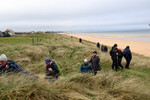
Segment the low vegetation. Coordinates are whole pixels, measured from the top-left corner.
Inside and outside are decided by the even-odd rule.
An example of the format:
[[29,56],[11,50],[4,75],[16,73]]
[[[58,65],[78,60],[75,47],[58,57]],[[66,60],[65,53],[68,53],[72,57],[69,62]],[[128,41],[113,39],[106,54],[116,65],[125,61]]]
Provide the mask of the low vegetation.
[[[39,76],[39,79],[35,79],[35,78],[17,74],[18,75],[4,75],[0,76],[0,98],[4,100],[23,100],[21,99],[30,100],[89,100],[136,100],[150,100],[150,66],[150,62],[149,58],[137,54],[133,54],[133,59],[131,63],[131,70],[125,70],[117,72],[111,70],[111,61],[109,53],[104,53],[100,51],[100,50],[96,48],[96,44],[88,41],[83,41],[83,43],[79,43],[77,38],[72,38],[68,36],[64,35],[56,34],[45,34],[39,33],[41,34],[18,35],[14,37],[0,37],[0,54],[6,54],[8,57],[8,59],[11,59],[18,63],[21,67],[30,72],[35,74],[35,75]],[[102,69],[103,69],[96,77],[91,74],[80,74],[79,69],[81,64],[85,58],[90,59],[91,55],[94,50],[98,51],[98,55],[100,56]],[[59,79],[53,82],[44,79],[45,73],[45,67],[44,60],[47,56],[51,58],[59,64],[63,73],[59,78]],[[125,61],[123,58],[123,65],[125,65]]]

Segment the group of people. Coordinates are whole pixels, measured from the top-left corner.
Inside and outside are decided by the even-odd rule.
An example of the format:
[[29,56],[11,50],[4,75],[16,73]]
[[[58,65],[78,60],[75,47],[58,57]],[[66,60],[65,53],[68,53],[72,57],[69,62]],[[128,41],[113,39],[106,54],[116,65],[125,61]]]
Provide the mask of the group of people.
[[[110,55],[113,63],[112,64],[112,69],[116,71],[119,69],[120,69],[119,66],[120,66],[122,70],[123,69],[123,65],[121,64],[123,56],[126,60],[126,63],[125,68],[128,69],[130,68],[129,65],[131,61],[132,57],[131,50],[130,52],[130,48],[128,45],[123,51],[123,52],[119,49],[117,48],[117,44],[114,44],[114,45],[110,51]],[[18,73],[23,73],[30,76],[35,76],[35,75],[29,72],[22,69],[18,64],[11,60],[8,60],[5,54],[2,54],[0,57],[0,74],[9,73],[9,72]],[[83,63],[82,65],[81,63],[80,72],[83,73],[88,73],[92,72],[95,76],[96,75],[98,70],[99,72],[102,69],[100,65],[100,60],[99,55],[98,57],[96,50],[95,52],[94,50],[93,55],[89,61],[86,58]],[[49,76],[57,79],[59,76],[61,72],[59,65],[58,65],[53,61],[49,58],[47,58],[45,59],[46,69],[46,76]]]
[[126,62],[125,68],[127,69],[131,69],[130,68],[129,66],[132,58],[132,54],[130,50],[130,47],[128,46],[122,51],[124,52],[120,51],[122,50],[117,48],[117,44],[114,44],[114,45],[111,50],[110,53],[110,54],[112,61],[112,69],[116,71],[117,71],[119,68],[120,70],[119,65],[121,68],[122,69],[123,69],[123,65],[121,64],[123,56],[125,58]]
[[[5,54],[2,54],[0,57],[0,75],[5,74],[13,73],[17,74],[15,73],[20,73],[25,75],[34,77],[38,78],[39,77],[35,75],[27,71],[26,71],[20,67],[17,63],[12,60],[8,60]],[[46,76],[50,76],[57,79],[60,74],[61,70],[60,72],[60,69],[58,65],[56,65],[56,63],[49,58],[47,58],[45,59],[46,69]]]
[[99,71],[102,69],[100,65],[100,60],[99,55],[98,57],[96,50],[95,52],[94,50],[93,55],[89,61],[86,59],[84,61],[80,68],[80,72],[83,73],[88,73],[93,72],[94,74],[95,75],[96,75],[98,70]]
[[[102,53],[103,52],[107,52],[108,50],[107,46],[106,45],[102,45],[101,48]],[[97,46],[97,48],[100,49],[100,43],[98,41]]]

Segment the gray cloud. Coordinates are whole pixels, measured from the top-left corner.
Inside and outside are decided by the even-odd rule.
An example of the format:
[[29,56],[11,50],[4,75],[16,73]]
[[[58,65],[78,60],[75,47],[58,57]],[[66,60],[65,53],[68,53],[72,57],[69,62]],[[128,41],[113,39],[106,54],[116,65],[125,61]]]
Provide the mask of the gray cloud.
[[91,31],[112,30],[117,30],[144,29],[148,29],[147,25],[150,23],[150,17],[149,19],[150,13],[150,1],[148,0],[115,0],[0,0],[2,6],[0,6],[0,30],[4,30],[7,28],[11,28],[15,30],[16,31],[24,31],[41,30],[45,31],[47,30],[78,31]]

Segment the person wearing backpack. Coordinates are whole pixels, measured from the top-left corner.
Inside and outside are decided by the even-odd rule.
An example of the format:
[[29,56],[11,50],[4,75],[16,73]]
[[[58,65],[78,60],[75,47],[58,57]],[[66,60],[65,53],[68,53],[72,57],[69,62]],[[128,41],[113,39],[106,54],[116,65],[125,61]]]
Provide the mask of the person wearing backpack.
[[132,54],[130,50],[130,47],[128,46],[124,49],[123,53],[125,60],[126,58],[126,63],[125,67],[126,69],[130,69],[130,67],[129,66],[132,59]]
[[25,74],[30,76],[34,76],[38,78],[38,77],[33,74],[32,74],[27,71],[26,71],[21,68],[20,67],[19,65],[12,60],[7,60],[7,58],[5,54],[2,54],[0,57],[0,66],[1,64],[0,70],[0,74],[2,74],[12,72],[13,73],[17,73],[22,72],[20,73]]
[[50,59],[51,58],[47,58],[45,59],[46,69],[46,76],[48,76],[58,79],[59,75],[60,72],[58,67],[55,62]]
[[80,72],[83,73],[90,73],[92,71],[92,67],[90,63],[89,63],[87,59],[86,58],[80,68]]

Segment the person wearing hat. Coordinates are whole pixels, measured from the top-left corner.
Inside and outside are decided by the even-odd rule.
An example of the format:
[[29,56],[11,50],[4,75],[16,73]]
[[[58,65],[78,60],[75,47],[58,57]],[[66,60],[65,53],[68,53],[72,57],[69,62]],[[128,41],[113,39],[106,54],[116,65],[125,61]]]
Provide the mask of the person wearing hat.
[[6,71],[6,65],[8,68],[7,63],[7,58],[5,54],[2,54],[0,57],[0,71],[1,73]]
[[16,73],[22,72],[22,75],[24,73],[26,75],[31,76],[35,76],[37,79],[38,77],[33,74],[29,73],[29,72],[22,69],[22,67],[21,69],[19,65],[12,60],[8,60],[5,54],[2,54],[0,57],[0,66],[1,64],[0,70],[0,74],[7,73],[11,72]]
[[87,59],[84,59],[84,61],[80,68],[80,72],[83,73],[87,73],[91,71],[92,69],[91,65],[90,64]]
[[128,46],[124,49],[123,54],[126,60],[126,64],[125,67],[126,69],[130,69],[130,67],[129,66],[132,59],[132,54],[130,50],[130,47]]
[[59,70],[57,66],[54,61],[53,62],[50,58],[46,58],[45,60],[46,68],[46,76],[50,76],[57,79],[59,75]]
[[20,66],[13,61],[11,60],[7,60],[7,58],[5,54],[2,54],[0,57],[0,66],[1,64],[0,70],[1,74],[4,73],[13,72],[17,73],[21,71],[22,71],[24,70],[20,68]]
[[95,51],[94,50],[93,55],[90,60],[89,62],[92,64],[93,72],[94,70],[94,75],[95,75],[98,73],[96,72],[101,70],[100,62],[100,59],[98,55],[97,57],[97,52]]

